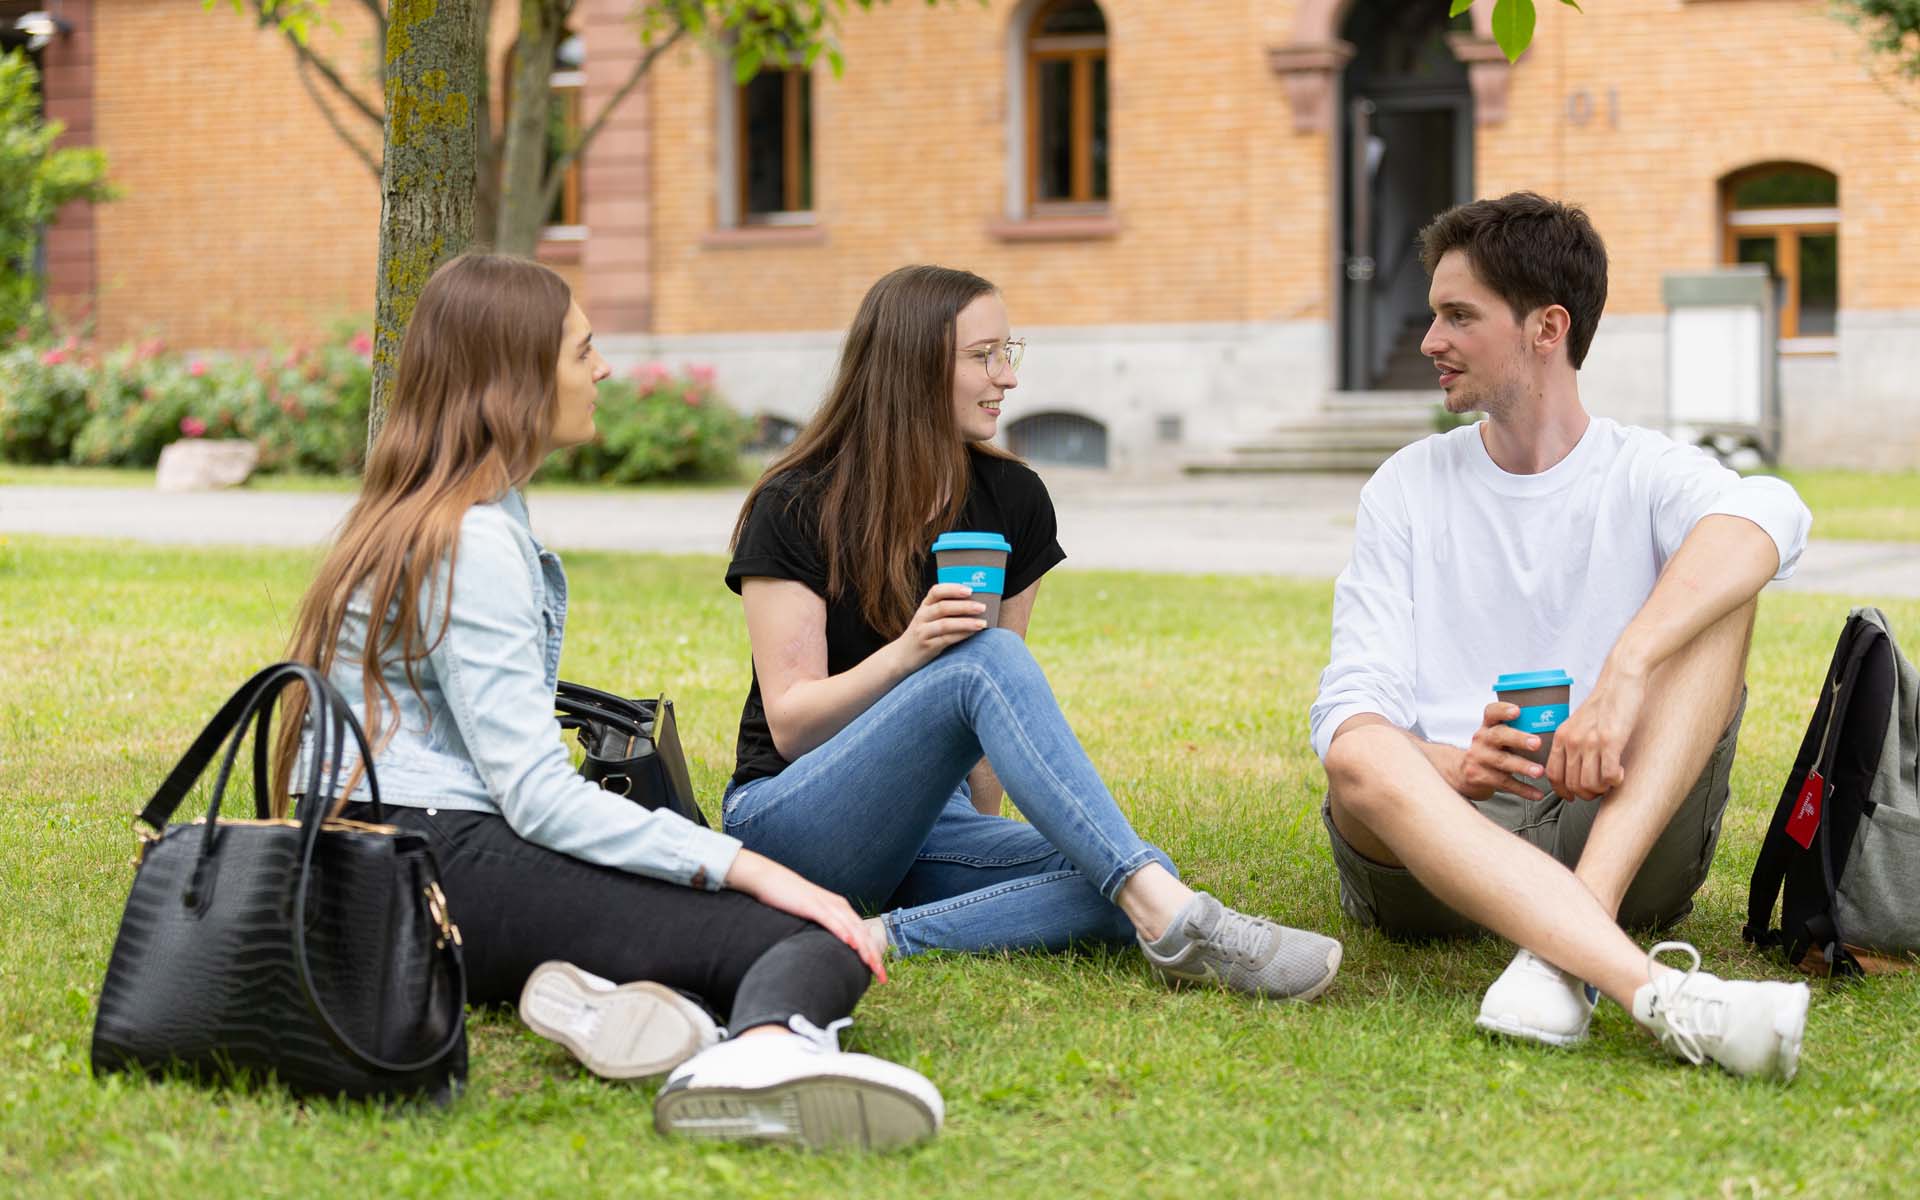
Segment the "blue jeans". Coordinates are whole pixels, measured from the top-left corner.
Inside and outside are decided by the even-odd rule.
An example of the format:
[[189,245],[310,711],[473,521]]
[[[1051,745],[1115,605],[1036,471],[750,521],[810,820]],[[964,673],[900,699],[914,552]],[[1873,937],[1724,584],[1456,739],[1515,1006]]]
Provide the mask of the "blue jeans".
[[[796,760],[781,774],[730,788],[723,802],[723,828],[745,844],[870,912],[883,910],[891,944],[903,955],[925,950],[1061,949],[1076,942],[1132,943],[1132,925],[1111,899],[1130,876],[1151,861],[1174,870],[1166,854],[1136,836],[1062,716],[1045,678],[1022,639],[1007,630],[986,630],[949,649],[889,691],[830,740]],[[984,754],[1031,824],[977,812],[972,806],[965,776]]]

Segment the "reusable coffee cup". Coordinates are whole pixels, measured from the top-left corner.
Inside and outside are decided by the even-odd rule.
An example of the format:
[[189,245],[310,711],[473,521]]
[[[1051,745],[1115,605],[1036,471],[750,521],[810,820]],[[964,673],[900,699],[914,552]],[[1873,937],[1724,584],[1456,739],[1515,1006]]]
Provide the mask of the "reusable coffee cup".
[[1547,761],[1556,729],[1568,718],[1572,678],[1562,670],[1550,670],[1499,675],[1494,686],[1495,695],[1502,701],[1520,706],[1519,717],[1504,723],[1527,733],[1539,736],[1541,743],[1537,751],[1520,750],[1516,752],[1544,766]]
[[983,616],[989,628],[997,626],[998,612],[1005,584],[1005,566],[1012,546],[998,533],[955,531],[941,535],[931,546],[937,565],[937,583],[960,583],[971,588],[975,598],[987,605]]

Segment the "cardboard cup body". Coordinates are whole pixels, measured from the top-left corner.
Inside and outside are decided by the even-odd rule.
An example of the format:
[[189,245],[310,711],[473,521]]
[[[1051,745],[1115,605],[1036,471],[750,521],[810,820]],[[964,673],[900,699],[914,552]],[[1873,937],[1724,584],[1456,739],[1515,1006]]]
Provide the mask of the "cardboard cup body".
[[997,627],[1008,552],[988,549],[939,550],[935,556],[940,582],[962,582],[973,589],[973,599],[986,604],[984,616],[988,628]]

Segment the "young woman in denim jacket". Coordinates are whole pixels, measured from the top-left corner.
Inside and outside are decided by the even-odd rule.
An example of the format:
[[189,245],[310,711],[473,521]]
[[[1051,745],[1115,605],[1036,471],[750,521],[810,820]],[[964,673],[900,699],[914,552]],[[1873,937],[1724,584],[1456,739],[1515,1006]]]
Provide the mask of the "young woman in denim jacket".
[[[1332,983],[1342,951],[1337,941],[1236,912],[1181,882],[1167,856],[1134,833],[1075,737],[1023,639],[1042,574],[1063,558],[1046,489],[1032,470],[989,445],[1021,354],[1001,298],[989,282],[966,272],[926,266],[897,269],[872,286],[849,329],[835,381],[814,418],[750,493],[737,523],[728,582],[743,598],[755,672],[740,724],[738,765],[722,808],[726,831],[879,915],[867,925],[876,945],[894,952],[1060,948],[1077,941],[1137,942],[1154,969],[1171,981],[1206,981],[1262,995],[1312,999]],[[983,606],[963,584],[937,584],[928,546],[946,531],[996,532],[1012,544],[997,628],[987,630]],[[998,816],[1003,779],[1031,824]]]
[[[834,1035],[881,964],[849,903],[723,834],[605,793],[573,772],[553,710],[568,592],[559,559],[534,538],[520,489],[548,452],[592,439],[596,384],[609,373],[563,280],[539,265],[500,256],[465,255],[442,266],[425,287],[404,340],[385,423],[369,454],[361,493],[300,608],[290,655],[315,664],[352,701],[369,734],[388,820],[429,838],[466,945],[470,996],[476,1003],[519,999],[523,1018],[605,1077],[640,1077],[672,1070],[654,1108],[661,1131],[830,1145],[894,1146],[932,1135],[943,1110],[934,1086],[906,1067],[836,1050]],[[301,708],[290,714],[279,750],[281,803],[301,745]],[[347,815],[366,818],[366,784],[349,783]],[[724,1015],[734,1034],[727,1041],[692,995]]]

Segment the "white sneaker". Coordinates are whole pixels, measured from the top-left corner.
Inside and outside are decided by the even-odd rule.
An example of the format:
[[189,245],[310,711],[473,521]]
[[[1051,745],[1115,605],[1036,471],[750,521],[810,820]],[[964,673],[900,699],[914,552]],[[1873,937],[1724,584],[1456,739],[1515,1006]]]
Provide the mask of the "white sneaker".
[[1522,948],[1485,994],[1476,1023],[1479,1028],[1505,1036],[1528,1039],[1559,1047],[1573,1046],[1585,1039],[1598,994],[1595,989]]
[[932,1137],[941,1127],[945,1105],[933,1083],[909,1068],[870,1056],[839,1051],[835,1034],[851,1022],[843,1018],[822,1031],[797,1014],[788,1022],[793,1033],[734,1038],[704,1052],[674,1070],[655,1101],[655,1127],[660,1133],[718,1140],[787,1143],[815,1150],[843,1148],[882,1150],[906,1146]]
[[1690,944],[1664,941],[1648,952],[1650,966],[1661,953],[1678,950],[1690,957],[1689,969],[1668,971],[1639,988],[1633,998],[1633,1016],[1653,1033],[1670,1052],[1697,1065],[1710,1058],[1734,1075],[1792,1079],[1797,1067],[1810,995],[1806,983],[1728,981],[1698,970],[1701,955]]
[[604,1078],[629,1079],[662,1074],[719,1041],[720,1030],[702,1007],[671,989],[649,981],[617,985],[566,962],[550,961],[535,968],[524,987],[518,1011],[529,1028],[567,1048],[587,1069]]

